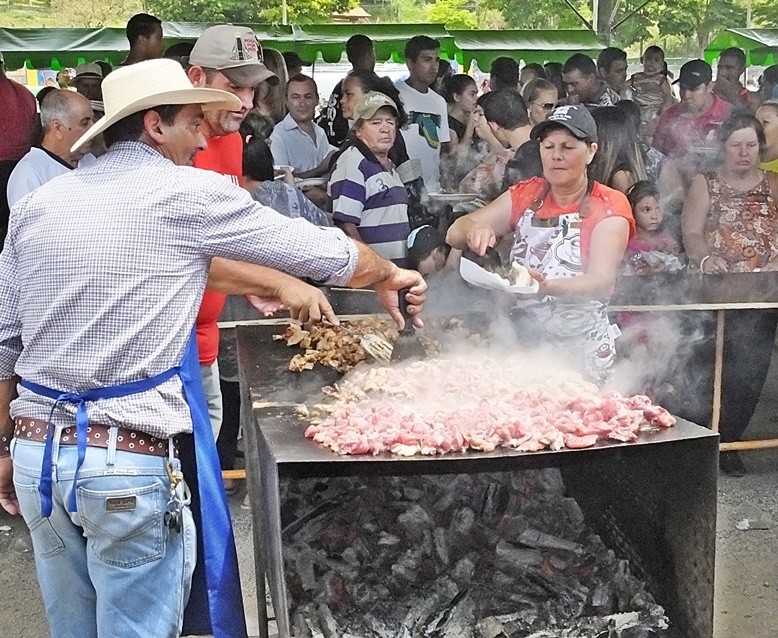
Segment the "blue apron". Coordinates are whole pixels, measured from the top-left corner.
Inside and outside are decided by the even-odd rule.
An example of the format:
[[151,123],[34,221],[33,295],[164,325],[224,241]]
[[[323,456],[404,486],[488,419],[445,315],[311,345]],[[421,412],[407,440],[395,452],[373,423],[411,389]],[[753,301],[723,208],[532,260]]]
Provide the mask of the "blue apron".
[[[50,414],[42,467],[40,488],[42,517],[50,516],[52,508],[52,484],[53,412],[59,402],[77,404],[76,422],[78,453],[75,481],[85,456],[88,421],[86,406],[87,401],[124,397],[150,390],[178,374],[183,385],[184,396],[190,410],[193,426],[193,435],[180,435],[180,458],[185,479],[192,493],[191,509],[197,532],[197,560],[193,576],[191,592],[184,616],[183,634],[213,634],[214,638],[246,638],[247,634],[234,539],[227,500],[222,485],[221,471],[201,379],[196,337],[193,329],[180,365],[148,379],[76,393],[62,392],[24,380],[19,383],[26,389],[55,401]],[[75,488],[73,489],[67,510],[76,512]]]

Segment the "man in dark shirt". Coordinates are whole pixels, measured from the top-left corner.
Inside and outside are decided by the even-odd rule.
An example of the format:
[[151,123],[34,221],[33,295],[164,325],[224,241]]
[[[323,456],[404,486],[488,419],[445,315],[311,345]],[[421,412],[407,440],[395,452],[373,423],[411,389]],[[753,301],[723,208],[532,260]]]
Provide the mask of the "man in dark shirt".
[[[349,122],[343,117],[340,102],[342,95],[342,79],[334,88],[328,103],[321,116],[318,123],[324,130],[331,145],[339,147],[346,138],[349,131]],[[372,41],[365,35],[358,34],[350,37],[346,44],[346,51],[347,57],[352,66],[352,70],[358,71],[362,70],[373,71],[375,66],[375,54]]]
[[130,50],[126,58],[119,66],[124,66],[146,60],[155,59],[163,57],[164,49],[162,24],[160,19],[145,13],[139,13],[130,18],[126,27],[126,35],[130,44]]

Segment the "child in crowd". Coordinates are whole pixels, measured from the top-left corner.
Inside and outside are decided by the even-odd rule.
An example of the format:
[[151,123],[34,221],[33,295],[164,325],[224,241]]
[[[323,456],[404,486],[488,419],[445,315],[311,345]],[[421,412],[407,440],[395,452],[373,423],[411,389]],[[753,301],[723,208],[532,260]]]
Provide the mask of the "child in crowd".
[[439,272],[448,266],[453,267],[461,254],[461,251],[451,249],[445,242],[445,237],[441,232],[429,225],[424,225],[412,230],[406,241],[407,245],[408,263],[409,268],[413,269],[426,276]]
[[633,74],[629,82],[632,89],[632,98],[641,108],[641,137],[649,144],[659,118],[664,110],[673,104],[674,100],[671,87],[668,80],[663,49],[658,46],[649,46],[645,51],[641,59],[643,63],[643,71]]
[[654,183],[645,180],[636,182],[626,194],[631,206],[636,224],[636,235],[629,240],[624,257],[624,275],[643,275],[660,273],[675,272],[683,269],[683,264],[680,258],[682,251],[676,239],[663,226],[664,216],[660,202],[659,192]]

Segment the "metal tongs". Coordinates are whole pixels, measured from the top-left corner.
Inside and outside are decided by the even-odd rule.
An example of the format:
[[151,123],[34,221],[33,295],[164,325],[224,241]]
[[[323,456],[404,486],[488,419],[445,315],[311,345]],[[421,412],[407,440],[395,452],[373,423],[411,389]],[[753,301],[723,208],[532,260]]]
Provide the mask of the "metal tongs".
[[389,341],[375,333],[360,334],[353,330],[345,327],[342,322],[338,327],[344,331],[359,339],[361,345],[367,352],[371,356],[375,359],[384,363],[389,363],[391,360],[393,346]]

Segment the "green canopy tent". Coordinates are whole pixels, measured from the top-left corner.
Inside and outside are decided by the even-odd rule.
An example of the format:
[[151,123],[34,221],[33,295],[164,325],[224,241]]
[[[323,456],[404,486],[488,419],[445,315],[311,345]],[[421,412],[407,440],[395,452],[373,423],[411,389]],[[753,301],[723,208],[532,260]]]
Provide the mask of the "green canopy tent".
[[[406,41],[415,35],[427,35],[441,42],[441,56],[453,59],[456,53],[454,39],[441,24],[342,24],[308,25],[245,24],[254,30],[263,46],[285,51],[294,51],[308,62],[314,62],[319,52],[327,62],[338,62],[345,51],[347,39],[358,32],[374,40],[377,60],[382,61],[391,59],[399,62],[403,60],[403,51]],[[130,48],[123,28],[112,27],[96,29],[62,29],[52,28],[30,29],[0,28],[0,50],[4,54],[7,68],[54,68],[73,67],[85,61],[105,60],[115,65],[123,60]],[[167,45],[186,40],[194,41],[209,24],[197,23],[163,22],[163,33]]]
[[474,59],[481,69],[488,69],[492,61],[497,57],[506,56],[529,63],[533,62],[542,63],[551,61],[564,62],[573,54],[579,52],[595,57],[605,47],[598,40],[595,31],[583,29],[570,30],[449,30],[459,51],[457,60],[467,69]]
[[[123,28],[117,27],[94,29],[51,28],[31,29],[0,28],[0,50],[4,55],[7,68],[16,69],[26,66],[30,68],[54,68],[73,67],[85,61],[106,60],[115,66],[125,58],[130,47]],[[293,32],[291,26],[263,24],[250,25],[264,45],[285,50],[293,48]],[[163,22],[163,33],[167,45],[186,40],[195,41],[202,31],[212,25],[203,23]]]
[[778,29],[727,29],[720,32],[705,49],[704,56],[709,63],[717,59],[723,50],[730,47],[737,47],[743,49],[746,53],[746,65],[768,66],[778,63]]
[[6,67],[12,71],[26,65],[29,68],[54,68],[73,67],[82,62],[97,60],[107,60],[114,64],[121,62],[130,48],[123,28],[77,29],[54,28],[34,29],[0,28],[0,50],[4,55]]
[[320,52],[326,62],[338,62],[345,49],[346,42],[353,34],[364,34],[373,40],[377,60],[381,62],[389,60],[401,63],[404,59],[403,53],[406,42],[412,37],[419,35],[426,35],[439,41],[441,45],[441,56],[453,60],[456,54],[454,39],[442,24],[429,23],[385,24],[328,24],[293,26],[294,34],[294,49],[306,62],[316,59],[316,53]]

